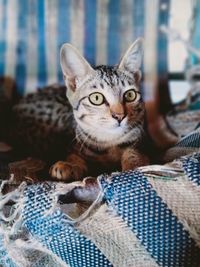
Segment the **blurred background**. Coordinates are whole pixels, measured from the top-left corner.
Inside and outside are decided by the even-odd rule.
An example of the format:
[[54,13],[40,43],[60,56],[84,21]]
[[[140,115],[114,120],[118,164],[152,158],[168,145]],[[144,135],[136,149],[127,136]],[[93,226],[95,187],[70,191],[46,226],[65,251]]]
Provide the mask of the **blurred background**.
[[[193,66],[197,66],[199,61],[200,47],[200,0],[56,0],[0,0],[0,77],[11,76],[16,83],[18,95],[22,95],[35,91],[38,87],[57,82],[63,82],[59,59],[59,49],[64,42],[69,42],[76,46],[92,65],[106,64],[110,65],[117,64],[121,56],[129,46],[137,37],[142,36],[145,40],[144,70],[145,90],[144,96],[147,100],[153,97],[152,93],[156,87],[162,90],[163,97],[166,101],[166,106],[170,99],[174,104],[184,99],[191,88],[191,75],[187,76]],[[9,85],[2,82],[0,90],[1,94]],[[192,70],[192,80],[194,71],[198,79],[199,69]],[[192,49],[197,52],[193,54]]]

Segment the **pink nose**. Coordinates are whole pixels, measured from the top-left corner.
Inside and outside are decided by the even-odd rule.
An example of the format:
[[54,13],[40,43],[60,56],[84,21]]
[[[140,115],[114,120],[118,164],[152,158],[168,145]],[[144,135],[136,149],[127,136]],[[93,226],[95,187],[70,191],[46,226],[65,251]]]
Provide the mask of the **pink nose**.
[[113,105],[110,108],[111,116],[118,121],[119,124],[122,120],[123,120],[126,115],[125,112],[126,114],[124,107],[121,103],[117,103]]
[[119,123],[124,119],[125,115],[124,113],[112,113],[112,117],[118,121]]

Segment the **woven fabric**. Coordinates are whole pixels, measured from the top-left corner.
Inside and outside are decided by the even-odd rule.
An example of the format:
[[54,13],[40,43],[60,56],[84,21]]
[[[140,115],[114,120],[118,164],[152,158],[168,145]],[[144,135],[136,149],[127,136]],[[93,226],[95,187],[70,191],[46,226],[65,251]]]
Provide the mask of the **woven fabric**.
[[[106,258],[96,246],[89,240],[78,231],[71,225],[67,223],[67,219],[65,215],[58,209],[50,215],[45,216],[45,214],[52,206],[52,194],[55,189],[55,187],[49,184],[42,184],[44,185],[39,185],[28,188],[25,192],[25,198],[26,200],[23,212],[23,216],[25,225],[30,232],[39,239],[41,243],[59,257],[65,262],[74,267],[82,267],[86,266],[90,267],[103,266],[112,266]],[[93,255],[92,257],[89,255]]]
[[173,130],[178,136],[178,138],[179,140],[185,136],[189,134],[198,128],[199,126],[200,111],[192,111],[188,109],[186,110],[188,111],[180,112],[179,112],[175,114],[169,114],[166,118],[168,122]]
[[158,262],[160,266],[198,266],[200,262],[200,250],[178,219],[157,194],[157,193],[152,187],[144,175],[136,171],[134,175],[130,172],[114,177],[111,183],[108,183],[104,180],[102,180],[102,185],[104,189],[107,202],[112,206],[134,232],[141,242],[152,256]]
[[[54,255],[52,256],[50,251],[45,250],[41,245],[41,244],[35,241],[31,247],[27,241],[28,239],[25,233],[21,233],[17,238],[13,237],[12,241],[6,240],[0,235],[0,266],[3,267],[47,267],[69,267],[69,266],[62,262],[59,258]],[[21,239],[27,240],[22,243]],[[15,243],[15,241],[17,242],[19,243]]]
[[113,212],[109,208],[106,204],[104,204],[91,216],[82,221],[77,225],[77,229],[95,243],[96,246],[100,248],[103,253],[115,267],[139,267],[143,266],[154,267],[158,267],[158,265],[155,261],[140,242],[137,237],[128,227],[124,221]]
[[[65,188],[69,190],[73,188],[72,184],[43,183],[21,188],[19,195],[19,200],[17,200],[17,191],[1,198],[1,208],[5,203],[5,199],[12,199],[18,202],[18,209],[19,220],[14,219],[14,229],[10,220],[8,227],[1,214],[2,229],[0,233],[1,239],[0,254],[1,264],[3,259],[10,261],[10,265],[3,264],[3,266],[35,266],[33,265],[22,265],[16,264],[14,255],[10,252],[13,241],[17,252],[17,234],[24,226],[28,235],[24,241],[29,251],[33,250],[35,239],[54,260],[59,259],[61,266],[86,267],[98,266],[135,267],[155,267],[159,266],[168,267],[178,266],[183,267],[200,267],[200,212],[199,208],[200,194],[200,172],[199,168],[200,160],[200,154],[194,154],[193,156],[185,157],[170,166],[153,166],[142,167],[137,170],[105,176],[99,176],[103,201],[98,202],[78,218],[74,220],[63,212],[62,205],[57,202],[58,195],[63,193]],[[25,255],[21,253],[21,258]],[[53,266],[44,264],[43,266]]]
[[165,162],[169,162],[182,156],[191,154],[195,152],[199,152],[200,146],[200,128],[198,127],[197,129],[193,131],[189,134],[182,138],[180,140],[176,145],[170,148],[166,151],[164,156],[163,158]]
[[[160,198],[166,203],[168,207],[179,220],[184,227],[199,246],[200,246],[200,204],[199,206],[200,200],[200,187],[194,187],[189,178],[191,175],[191,168],[189,173],[188,171],[188,175],[182,174],[177,175],[175,179],[169,179],[164,182],[160,179],[148,178],[148,180]],[[183,164],[187,166],[186,168],[189,168],[189,165],[186,163]]]
[[200,166],[199,164],[200,160],[200,155],[198,154],[196,154],[192,157],[187,157],[183,159],[183,165],[184,169],[188,176],[189,180],[190,180],[199,186],[200,186]]
[[[19,93],[23,94],[34,91],[38,87],[57,82],[63,81],[59,60],[59,52],[61,45],[65,42],[69,42],[76,46],[92,65],[97,65],[106,64],[110,65],[117,64],[121,56],[130,45],[137,37],[142,36],[146,39],[146,45],[145,64],[150,64],[154,76],[161,75],[166,75],[167,71],[167,62],[166,39],[159,29],[159,24],[167,24],[169,8],[169,0],[161,0],[151,1],[143,0],[139,1],[135,0],[77,0],[73,1],[65,0],[60,0],[56,1],[52,0],[32,0],[28,1],[24,0],[2,0],[0,3],[0,76],[9,76],[16,80]],[[149,68],[144,67],[145,71],[149,72]],[[155,68],[152,67],[152,62],[155,62]]]

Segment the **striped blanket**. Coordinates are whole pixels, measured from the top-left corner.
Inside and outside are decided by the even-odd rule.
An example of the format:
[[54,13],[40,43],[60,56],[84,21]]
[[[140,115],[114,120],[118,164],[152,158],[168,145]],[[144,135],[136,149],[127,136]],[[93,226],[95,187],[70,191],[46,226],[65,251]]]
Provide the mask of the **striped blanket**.
[[[110,176],[101,175],[98,179],[99,192],[95,201],[87,210],[74,219],[67,203],[58,201],[60,195],[70,196],[75,188],[80,188],[80,183],[65,184],[45,183],[34,185],[27,187],[24,183],[16,190],[1,197],[0,202],[1,209],[0,216],[1,223],[0,232],[0,265],[4,267],[29,267],[55,266],[82,267],[106,267],[110,266],[119,267],[200,267],[200,261],[200,167],[200,153],[185,157],[169,165],[161,166],[154,165],[146,167],[142,167],[135,171],[114,174]],[[11,212],[6,211],[5,203],[11,200],[17,203],[12,207]]]

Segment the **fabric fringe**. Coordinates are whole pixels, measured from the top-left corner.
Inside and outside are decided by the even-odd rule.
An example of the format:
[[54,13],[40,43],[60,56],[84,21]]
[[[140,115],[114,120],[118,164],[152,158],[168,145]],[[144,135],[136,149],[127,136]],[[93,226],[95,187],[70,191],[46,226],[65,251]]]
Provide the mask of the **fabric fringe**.
[[14,266],[23,267],[39,267],[43,266],[54,267],[56,266],[61,267],[68,266],[64,262],[50,251],[43,246],[28,233],[24,227],[23,224],[22,212],[24,204],[24,191],[27,185],[24,181],[19,187],[13,191],[3,195],[2,191],[5,185],[11,182],[12,178],[8,181],[3,181],[0,188],[0,254],[0,266],[10,267]]

